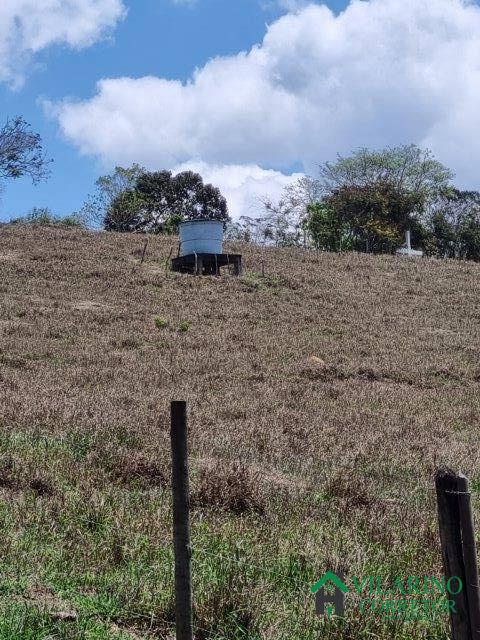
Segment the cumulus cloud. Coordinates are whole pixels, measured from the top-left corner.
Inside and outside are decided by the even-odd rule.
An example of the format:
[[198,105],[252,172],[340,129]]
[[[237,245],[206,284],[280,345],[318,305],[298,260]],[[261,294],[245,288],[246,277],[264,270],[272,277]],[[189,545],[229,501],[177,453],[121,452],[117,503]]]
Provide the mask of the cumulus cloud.
[[263,169],[255,165],[210,165],[204,162],[198,161],[196,162],[188,162],[177,166],[173,169],[174,173],[187,170],[191,170],[201,174],[205,182],[211,183],[220,188],[221,192],[227,199],[231,216],[236,220],[242,215],[255,216],[262,212],[262,201],[270,200],[275,202],[279,200],[285,187],[303,175],[299,174],[285,175],[277,171]]
[[196,160],[211,165],[253,165],[284,171],[295,165],[313,172],[318,163],[362,145],[372,147],[411,142],[428,146],[458,173],[461,183],[477,186],[480,160],[480,142],[475,134],[480,123],[480,7],[466,0],[353,0],[344,12],[336,16],[328,7],[315,4],[283,16],[269,26],[262,43],[238,55],[212,59],[186,83],[154,77],[101,79],[92,98],[82,101],[67,100],[51,107],[64,135],[84,153],[100,157],[106,164],[138,161],[156,167],[171,167]]
[[0,81],[5,81],[17,85],[22,82],[25,66],[35,54],[53,44],[65,44],[75,48],[81,48],[91,45],[105,34],[125,14],[125,8],[121,0],[0,0]]

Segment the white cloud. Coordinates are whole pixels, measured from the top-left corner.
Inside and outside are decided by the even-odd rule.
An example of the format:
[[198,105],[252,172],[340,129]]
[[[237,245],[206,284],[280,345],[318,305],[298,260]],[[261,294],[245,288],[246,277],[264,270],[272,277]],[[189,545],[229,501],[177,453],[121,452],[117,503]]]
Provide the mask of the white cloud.
[[476,135],[480,122],[480,7],[466,0],[353,0],[343,13],[336,15],[325,6],[312,5],[283,16],[269,26],[263,42],[246,53],[211,60],[185,84],[156,77],[104,79],[97,84],[96,96],[81,102],[64,101],[53,108],[64,136],[84,153],[99,156],[106,164],[138,162],[157,167],[172,167],[185,162],[200,161],[210,165],[253,165],[282,170],[295,165],[312,172],[319,162],[361,145],[373,147],[409,142],[430,146],[440,159],[456,170],[462,183],[478,188],[478,167],[480,163],[480,141]]
[[122,0],[0,0],[0,81],[6,81],[15,85],[21,84],[26,63],[38,52],[54,44],[66,44],[74,48],[82,48],[92,44],[103,36],[126,13]]
[[243,215],[259,215],[262,211],[261,201],[266,200],[278,201],[285,187],[293,181],[299,178],[304,174],[294,174],[287,176],[277,171],[263,169],[255,165],[209,165],[203,162],[198,161],[185,163],[177,166],[173,169],[174,173],[187,170],[191,170],[201,174],[205,182],[211,183],[218,187],[227,199],[231,216],[236,219]]

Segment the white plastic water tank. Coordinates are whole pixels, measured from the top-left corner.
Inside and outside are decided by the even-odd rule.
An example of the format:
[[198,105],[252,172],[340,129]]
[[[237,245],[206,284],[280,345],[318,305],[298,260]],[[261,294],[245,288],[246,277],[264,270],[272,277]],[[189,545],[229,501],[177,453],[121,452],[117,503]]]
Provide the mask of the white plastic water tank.
[[216,220],[192,220],[180,223],[179,227],[180,243],[180,256],[184,256],[196,253],[206,253],[219,254],[223,253],[223,222]]

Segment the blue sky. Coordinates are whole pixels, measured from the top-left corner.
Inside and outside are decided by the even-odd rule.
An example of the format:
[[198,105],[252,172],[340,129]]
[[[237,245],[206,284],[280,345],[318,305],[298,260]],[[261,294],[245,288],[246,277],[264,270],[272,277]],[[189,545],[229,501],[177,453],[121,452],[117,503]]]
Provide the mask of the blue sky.
[[[56,122],[46,117],[41,102],[42,98],[60,100],[67,96],[86,99],[93,93],[97,80],[103,77],[156,75],[173,79],[187,80],[197,66],[202,66],[211,57],[238,53],[261,41],[265,32],[265,24],[283,12],[277,7],[263,8],[257,0],[205,0],[194,4],[176,5],[170,0],[134,0],[126,3],[128,16],[119,22],[111,36],[82,51],[75,51],[67,46],[52,46],[38,56],[35,62],[38,67],[30,68],[24,86],[14,91],[6,84],[0,85],[1,116],[3,120],[20,113],[42,137],[47,154],[54,159],[51,177],[47,182],[34,186],[26,178],[7,184],[0,201],[0,215],[2,219],[23,214],[34,206],[47,206],[59,214],[66,215],[79,208],[92,188],[96,177],[106,169],[96,158],[82,157],[74,147],[62,138]],[[332,2],[332,6],[340,6],[343,2]]]
[[[0,7],[0,38],[15,41],[15,45],[0,47],[0,93],[3,120],[21,113],[42,136],[47,153],[54,159],[50,181],[34,187],[25,179],[5,184],[0,203],[0,219],[25,214],[32,206],[47,206],[63,216],[81,207],[97,176],[116,165],[137,161],[151,168],[197,168],[225,191],[237,216],[253,198],[256,187],[260,193],[278,195],[292,173],[313,172],[316,163],[361,145],[376,146],[414,142],[432,148],[439,158],[454,168],[462,185],[478,187],[471,164],[480,160],[480,148],[471,135],[478,123],[480,30],[480,12],[476,5],[460,0],[372,0],[368,2],[333,0],[325,4],[276,0],[197,0],[191,4],[164,0],[75,0],[79,10],[62,15],[62,0],[43,0],[45,8],[36,17],[33,0],[6,0],[5,10]],[[464,159],[465,144],[468,148],[468,162]]]

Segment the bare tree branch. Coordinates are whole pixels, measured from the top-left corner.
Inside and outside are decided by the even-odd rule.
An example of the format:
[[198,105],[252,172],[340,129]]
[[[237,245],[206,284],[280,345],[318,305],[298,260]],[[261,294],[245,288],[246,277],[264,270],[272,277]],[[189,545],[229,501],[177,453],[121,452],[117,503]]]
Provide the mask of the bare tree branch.
[[6,124],[0,130],[0,179],[18,178],[27,175],[36,183],[49,177],[50,172],[47,166],[53,161],[47,158],[43,151],[40,135],[32,132],[28,123],[21,116],[11,120],[7,120]]

